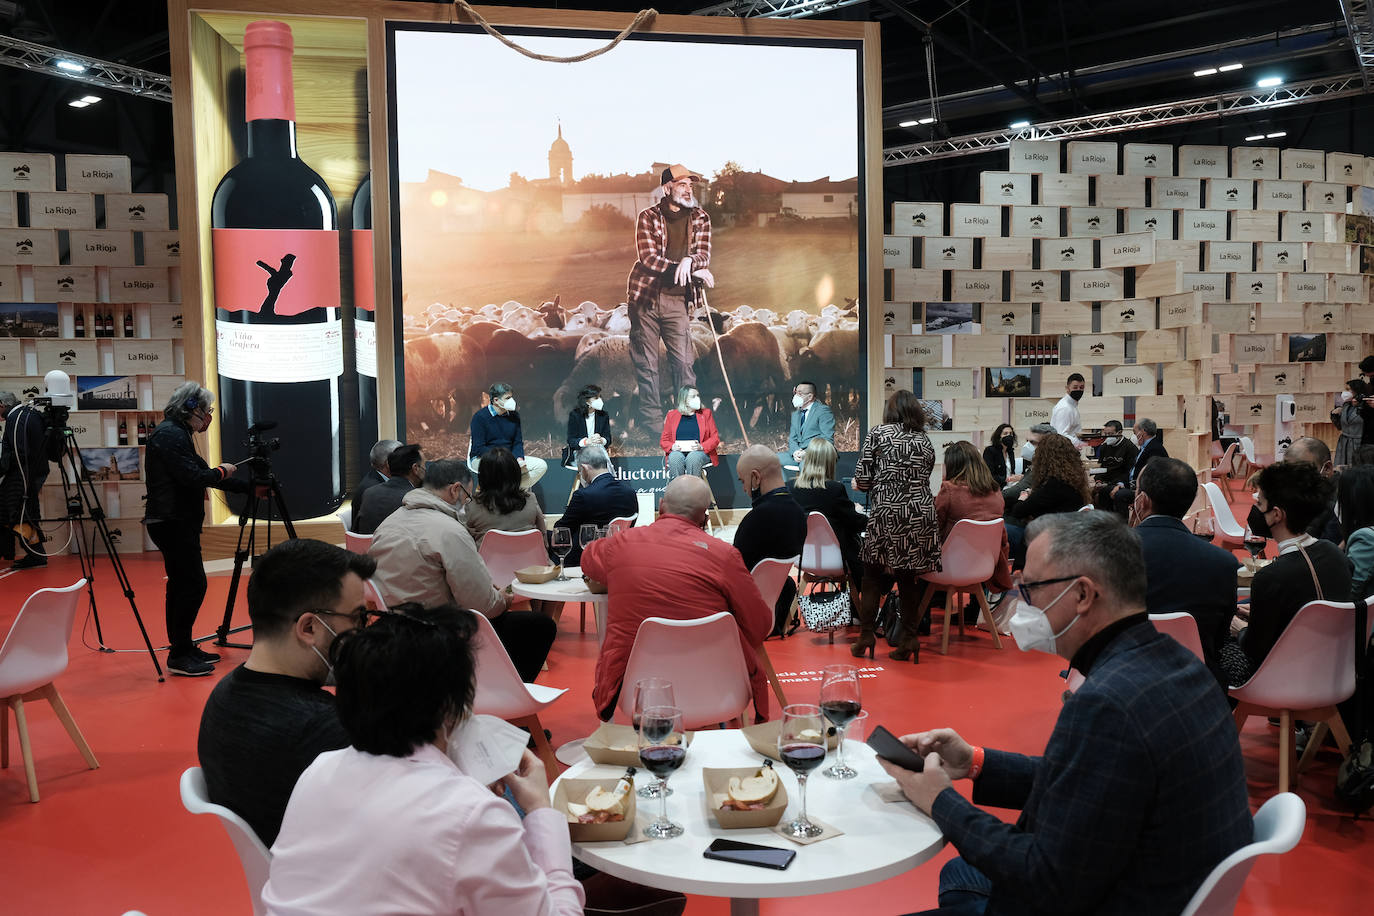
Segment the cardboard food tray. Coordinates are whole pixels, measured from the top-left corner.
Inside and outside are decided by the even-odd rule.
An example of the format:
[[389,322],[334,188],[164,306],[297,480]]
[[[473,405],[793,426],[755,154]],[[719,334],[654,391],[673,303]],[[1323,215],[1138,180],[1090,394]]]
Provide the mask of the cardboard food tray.
[[600,779],[564,779],[560,781],[552,802],[553,807],[564,815],[567,820],[571,841],[577,843],[623,841],[634,827],[636,815],[635,791],[629,792],[624,820],[600,824],[582,824],[568,814],[567,802],[572,801],[581,804],[591,790],[598,787],[611,792],[622,777],[614,776]]
[[706,806],[721,828],[726,829],[769,827],[776,825],[781,819],[788,805],[788,795],[779,774],[778,790],[765,807],[757,810],[743,811],[721,808],[721,804],[728,797],[727,788],[731,777],[747,778],[756,775],[761,767],[703,768]]
[[[642,769],[638,751],[638,735],[631,726],[611,723],[604,723],[584,741],[583,749],[591,760],[598,764],[626,767],[633,766]],[[686,745],[690,746],[693,734],[689,731],[686,735]]]
[[[741,730],[752,748],[758,753],[775,761],[781,762],[777,750],[777,740],[781,727],[781,719],[749,726]],[[838,743],[838,733],[827,725],[825,743],[827,750],[834,750]]]
[[560,575],[562,570],[560,566],[530,566],[515,571],[516,579],[525,584],[539,584],[550,581]]

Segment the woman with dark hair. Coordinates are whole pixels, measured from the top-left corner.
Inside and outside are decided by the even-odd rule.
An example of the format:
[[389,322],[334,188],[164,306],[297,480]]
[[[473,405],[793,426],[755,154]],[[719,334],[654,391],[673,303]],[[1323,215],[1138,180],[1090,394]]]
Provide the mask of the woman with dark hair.
[[1333,456],[1333,464],[1337,469],[1355,464],[1355,453],[1363,443],[1367,421],[1374,424],[1374,408],[1369,407],[1365,400],[1370,396],[1370,388],[1363,378],[1356,378],[1347,382],[1341,394],[1341,403],[1331,411],[1331,421],[1340,432]]
[[1344,469],[1337,478],[1337,506],[1343,534],[1346,553],[1351,565],[1351,596],[1356,597],[1369,597],[1374,586],[1374,467],[1361,465]]
[[1091,503],[1091,486],[1080,454],[1070,439],[1056,432],[1042,436],[1035,452],[1035,484],[1021,493],[1017,501],[1011,505],[1010,514],[1014,522],[1008,523],[1008,535],[1014,569],[1019,569],[1025,562],[1025,526],[1042,515],[1076,511]]
[[475,692],[474,638],[478,628],[473,613],[450,606],[423,609],[414,604],[379,616],[371,626],[342,633],[333,645],[339,717],[352,746],[321,754],[297,780],[277,839],[262,903],[272,916],[310,916],[352,912],[400,912],[438,916],[492,912],[574,915],[583,913],[583,891],[571,873],[571,850],[564,816],[551,807],[545,770],[539,759],[526,749],[517,769],[497,783],[526,812],[523,822],[514,808],[490,788],[462,771],[456,761]]
[[869,492],[869,512],[865,538],[859,555],[864,565],[864,582],[859,613],[861,634],[850,650],[856,658],[867,652],[872,658],[879,599],[889,591],[895,578],[899,591],[904,635],[901,646],[888,655],[895,660],[920,660],[916,613],[919,601],[918,576],[940,567],[940,546],[933,495],[929,483],[935,460],[933,446],[925,432],[926,418],[922,405],[911,391],[903,389],[893,394],[886,405],[882,424],[871,429],[864,443],[853,478],[854,488]]
[[600,386],[592,384],[585,386],[578,392],[576,406],[570,411],[567,424],[567,441],[562,454],[563,464],[566,468],[575,469],[577,452],[584,446],[594,444],[609,447],[611,436],[609,417],[605,411]]
[[[1003,519],[1004,503],[1000,489],[985,461],[971,442],[962,439],[945,448],[943,481],[934,501],[940,537],[942,544],[959,520],[989,521]],[[1004,530],[999,558],[992,577],[986,584],[993,592],[1004,592],[1011,588],[1008,540]]]
[[998,426],[993,433],[989,443],[983,451],[982,457],[998,487],[1004,487],[1020,480],[1029,466],[1029,460],[1023,457],[1017,447],[1017,438],[1014,428],[1009,424],[1003,423]]
[[812,439],[805,449],[798,477],[786,484],[787,488],[803,510],[821,512],[826,518],[838,539],[845,566],[857,590],[861,590],[863,565],[859,558],[861,538],[867,519],[856,508],[845,486],[834,478],[838,456],[832,441],[818,436]]
[[478,468],[476,494],[466,508],[465,521],[468,531],[479,548],[484,537],[491,530],[516,532],[536,529],[543,533],[547,531],[546,521],[535,497],[521,486],[521,469],[513,454],[504,448],[496,447],[487,452]]

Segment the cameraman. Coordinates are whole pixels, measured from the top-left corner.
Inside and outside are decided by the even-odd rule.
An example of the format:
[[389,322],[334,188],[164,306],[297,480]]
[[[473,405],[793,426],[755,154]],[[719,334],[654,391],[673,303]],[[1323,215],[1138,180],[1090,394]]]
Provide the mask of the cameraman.
[[[39,497],[40,490],[49,473],[49,464],[46,452],[46,418],[30,403],[21,404],[13,392],[0,392],[0,419],[6,420],[3,436],[0,440],[0,559],[13,560],[15,556],[15,540],[22,546],[25,555],[11,565],[15,570],[47,566],[46,556],[36,548],[41,542],[38,524],[40,516]],[[32,532],[32,537],[26,536],[25,530]]]
[[220,655],[202,651],[192,641],[192,628],[207,589],[200,544],[207,486],[233,492],[248,493],[249,483],[231,478],[237,467],[229,462],[212,469],[195,451],[191,434],[204,432],[212,422],[214,394],[191,380],[177,387],[164,408],[164,419],[147,438],[145,460],[147,492],[144,521],[150,537],[162,553],[166,575],[166,622],[169,645],[167,668],[171,673],[184,676],[203,676],[212,673]]

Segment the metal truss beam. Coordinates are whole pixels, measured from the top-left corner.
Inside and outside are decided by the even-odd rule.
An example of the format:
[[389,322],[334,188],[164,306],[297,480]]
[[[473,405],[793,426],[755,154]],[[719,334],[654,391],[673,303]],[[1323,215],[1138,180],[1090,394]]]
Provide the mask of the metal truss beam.
[[1374,13],[1368,0],[1341,0],[1340,4],[1347,28],[1365,86],[1369,87],[1371,74],[1374,73]]
[[729,0],[725,2],[695,11],[692,15],[769,18],[804,18],[868,2],[868,0]]
[[[171,102],[171,79],[166,75],[73,53],[0,34],[0,64],[75,81],[137,96]],[[85,68],[83,72],[76,72],[56,66],[59,60],[79,65]]]
[[1358,95],[1366,92],[1361,73],[1351,73],[1338,76],[1295,83],[1271,89],[1238,91],[1200,98],[1039,123],[1020,130],[1000,130],[885,148],[883,158],[885,167],[955,157],[1008,148],[1012,140],[1080,138],[1143,128],[1257,113],[1279,108]]

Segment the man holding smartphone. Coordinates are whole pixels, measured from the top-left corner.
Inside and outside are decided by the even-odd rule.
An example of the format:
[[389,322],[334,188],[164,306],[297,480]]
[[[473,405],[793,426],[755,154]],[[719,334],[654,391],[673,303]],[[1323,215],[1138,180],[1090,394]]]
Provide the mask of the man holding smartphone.
[[[940,872],[941,914],[1129,914],[1143,912],[1180,912],[1216,863],[1252,840],[1253,828],[1237,734],[1226,703],[1207,668],[1175,640],[1156,631],[1145,613],[1146,578],[1139,537],[1110,512],[1051,514],[1031,524],[1020,606],[1010,625],[1019,646],[1062,656],[1086,679],[1066,700],[1042,757],[975,747],[947,727],[905,736],[900,740],[925,758],[920,773],[880,760],[916,807],[930,815],[960,854]],[[1021,809],[1015,826],[979,809],[950,787],[952,779],[972,778],[978,804]]]

